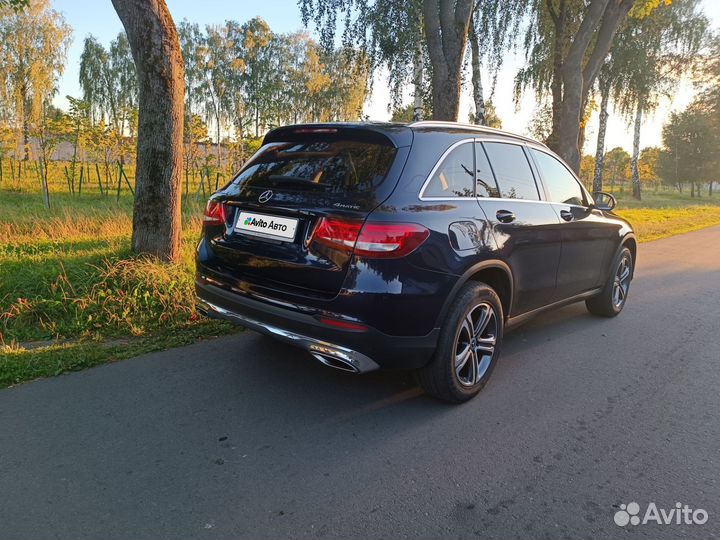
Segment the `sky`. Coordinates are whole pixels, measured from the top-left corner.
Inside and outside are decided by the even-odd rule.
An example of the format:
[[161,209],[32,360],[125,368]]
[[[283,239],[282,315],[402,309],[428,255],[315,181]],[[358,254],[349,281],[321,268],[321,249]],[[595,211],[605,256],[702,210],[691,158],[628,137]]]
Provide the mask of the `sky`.
[[[69,52],[65,70],[59,82],[59,89],[55,102],[60,107],[67,108],[66,94],[79,98],[82,94],[78,82],[79,62],[85,36],[92,34],[107,47],[123,28],[109,0],[52,0],[53,8],[63,14],[67,22],[73,29],[73,40]],[[274,32],[285,33],[303,29],[297,0],[166,0],[175,22],[185,19],[202,25],[223,23],[227,19],[243,21],[259,16],[266,20]],[[506,130],[527,135],[527,126],[536,109],[536,101],[532,92],[527,93],[517,107],[513,100],[513,79],[519,68],[523,67],[525,59],[521,52],[507,55],[498,77],[494,100],[495,106]],[[662,124],[670,112],[683,109],[691,101],[693,94],[692,83],[682,79],[671,99],[663,99],[655,112],[646,116],[641,132],[641,147],[660,145]],[[373,92],[365,106],[365,112],[372,120],[389,120],[388,104],[390,99],[384,74],[380,72],[375,77]],[[627,120],[620,117],[611,108],[606,139],[606,149],[621,146],[630,152],[632,148],[632,129]],[[720,0],[702,0],[703,9],[716,30],[720,28]],[[595,153],[598,114],[594,113],[586,129],[585,153]],[[472,110],[470,83],[464,88],[460,108],[460,120],[465,121]],[[308,29],[312,35],[316,35],[312,26]]]

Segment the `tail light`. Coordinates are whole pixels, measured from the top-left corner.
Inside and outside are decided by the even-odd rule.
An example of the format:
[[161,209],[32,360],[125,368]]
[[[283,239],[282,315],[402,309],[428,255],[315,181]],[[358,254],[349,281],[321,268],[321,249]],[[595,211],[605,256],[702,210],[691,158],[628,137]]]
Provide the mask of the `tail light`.
[[226,213],[224,204],[213,200],[209,200],[206,206],[203,219],[203,226],[213,226],[224,225],[226,221]]
[[376,223],[368,222],[364,224],[359,221],[348,221],[332,218],[322,218],[313,234],[312,240],[317,242],[343,251],[352,252],[359,256],[371,258],[398,258],[408,255],[423,243],[429,236],[429,230],[420,225],[411,223]]

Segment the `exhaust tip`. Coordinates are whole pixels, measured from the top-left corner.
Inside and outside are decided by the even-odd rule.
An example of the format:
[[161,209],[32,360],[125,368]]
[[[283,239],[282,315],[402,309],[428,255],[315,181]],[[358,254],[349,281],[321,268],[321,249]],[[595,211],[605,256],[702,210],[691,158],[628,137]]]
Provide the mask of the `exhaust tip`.
[[318,361],[327,366],[336,369],[347,372],[358,373],[361,371],[357,367],[348,361],[343,359],[327,355],[316,353],[311,353]]

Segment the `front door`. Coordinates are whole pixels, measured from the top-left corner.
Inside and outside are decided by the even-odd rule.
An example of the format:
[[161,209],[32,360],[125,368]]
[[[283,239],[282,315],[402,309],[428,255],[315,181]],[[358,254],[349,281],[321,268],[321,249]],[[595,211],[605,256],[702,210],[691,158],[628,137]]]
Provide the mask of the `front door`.
[[562,236],[562,251],[557,276],[557,285],[553,300],[562,300],[589,290],[599,286],[603,275],[602,270],[607,264],[607,259],[611,254],[613,238],[617,235],[610,224],[589,207],[590,201],[576,178],[562,162],[548,153],[531,147],[530,152],[538,168],[553,208],[560,220]]

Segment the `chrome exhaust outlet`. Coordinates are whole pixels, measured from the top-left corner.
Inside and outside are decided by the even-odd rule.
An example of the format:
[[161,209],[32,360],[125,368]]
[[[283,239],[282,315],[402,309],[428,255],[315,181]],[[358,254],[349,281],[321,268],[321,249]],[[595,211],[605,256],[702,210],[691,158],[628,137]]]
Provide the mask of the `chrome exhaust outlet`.
[[207,316],[226,320],[245,327],[273,337],[306,350],[322,363],[327,366],[344,371],[354,373],[364,373],[376,370],[380,367],[374,360],[359,352],[346,347],[280,328],[251,318],[212,303],[202,298],[197,298],[198,310]]
[[343,371],[355,373],[359,373],[360,371],[357,367],[348,361],[340,358],[321,354],[317,353],[311,353],[318,361],[327,366],[336,369]]

